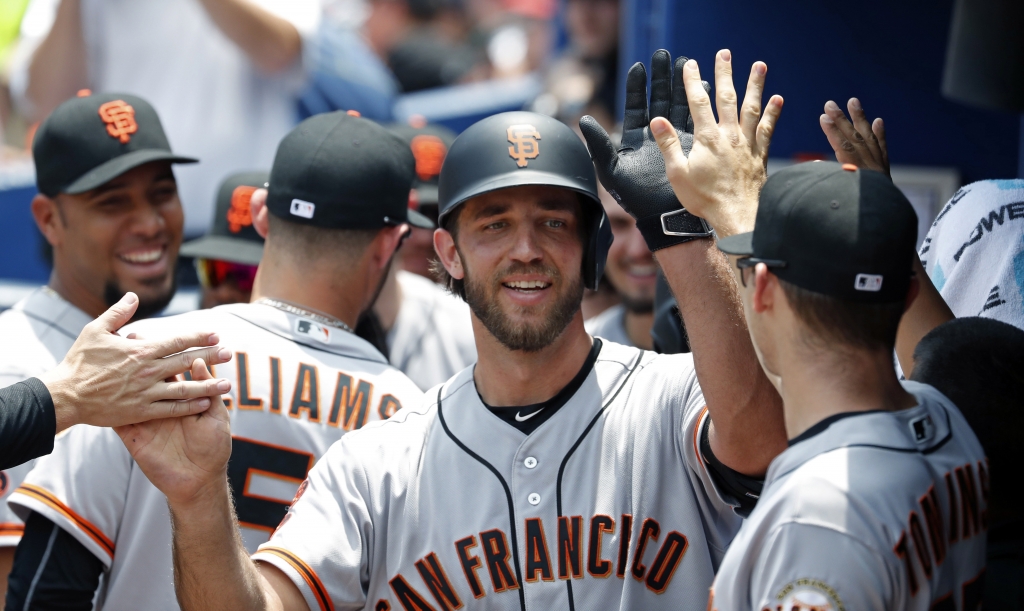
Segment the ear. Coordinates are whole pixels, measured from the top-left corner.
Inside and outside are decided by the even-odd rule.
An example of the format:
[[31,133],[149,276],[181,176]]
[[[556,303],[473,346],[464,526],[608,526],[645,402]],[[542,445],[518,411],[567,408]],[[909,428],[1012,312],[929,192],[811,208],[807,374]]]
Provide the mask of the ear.
[[410,226],[406,224],[402,224],[394,227],[386,227],[380,231],[374,239],[370,249],[375,264],[378,269],[382,269],[386,267],[400,246],[404,238],[411,230]]
[[62,216],[56,201],[42,194],[36,194],[31,203],[31,213],[39,229],[51,246],[55,247],[60,246],[65,228]]
[[456,248],[453,236],[446,229],[438,228],[433,234],[434,247],[440,261],[447,271],[454,279],[459,280],[463,279],[465,275],[462,262],[458,252]]
[[921,284],[919,279],[914,275],[911,279],[906,298],[904,309],[904,313],[908,312],[913,303],[920,293]]
[[752,305],[755,312],[759,313],[763,313],[771,309],[775,306],[776,294],[781,288],[776,276],[770,272],[767,266],[763,263],[759,263],[754,267],[753,284],[754,292]]
[[266,205],[268,190],[263,188],[255,190],[250,199],[250,210],[253,227],[262,238],[266,239],[269,234],[269,211]]

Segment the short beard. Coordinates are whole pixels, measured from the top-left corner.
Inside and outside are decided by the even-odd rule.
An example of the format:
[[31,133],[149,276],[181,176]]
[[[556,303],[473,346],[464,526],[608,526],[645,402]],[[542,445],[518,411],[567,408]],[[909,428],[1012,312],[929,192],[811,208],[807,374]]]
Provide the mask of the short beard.
[[628,312],[635,314],[649,314],[653,312],[654,307],[654,303],[653,299],[644,299],[646,298],[633,299],[624,295],[621,298],[621,303]]
[[[132,317],[132,321],[148,318],[164,310],[173,298],[176,292],[177,285],[177,281],[176,277],[172,275],[172,280],[171,285],[167,293],[155,299],[148,300],[144,300],[139,295],[139,303],[135,313]],[[104,300],[108,307],[112,306],[118,302],[124,295],[127,292],[120,287],[117,282],[112,280],[106,283],[104,289]]]
[[[485,286],[471,279],[467,273],[464,278],[466,300],[472,311],[488,330],[502,345],[510,350],[529,352],[537,352],[551,345],[565,330],[580,308],[584,289],[581,276],[572,279],[553,305],[547,319],[538,327],[519,325],[510,320],[502,310],[496,299],[488,297]],[[556,269],[538,265],[530,266],[516,263],[497,275],[502,277],[512,273],[522,273],[539,272],[549,275],[556,281],[561,277]],[[494,293],[501,289],[500,281],[494,280]]]

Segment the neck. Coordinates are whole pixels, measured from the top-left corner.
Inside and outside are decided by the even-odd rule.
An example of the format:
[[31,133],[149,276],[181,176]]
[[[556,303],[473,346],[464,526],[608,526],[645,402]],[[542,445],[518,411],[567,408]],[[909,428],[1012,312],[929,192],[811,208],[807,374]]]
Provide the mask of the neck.
[[60,273],[59,267],[55,265],[47,285],[64,299],[90,316],[95,318],[104,313],[108,306],[104,300],[102,294],[96,294],[70,274]]
[[384,331],[389,332],[395,324],[402,302],[402,289],[397,279],[398,265],[392,265],[389,274],[373,307],[374,312]]
[[637,313],[627,309],[625,315],[624,321],[627,334],[634,346],[650,351],[653,347],[653,341],[651,335],[651,331],[654,319],[653,312]]
[[315,261],[298,269],[284,262],[270,260],[265,256],[259,267],[252,292],[251,302],[263,298],[280,299],[339,319],[354,329],[363,310],[367,288],[365,279],[357,267],[343,275],[332,265],[318,265]]
[[917,405],[915,397],[904,390],[896,376],[891,352],[876,351],[811,349],[801,346],[779,357],[785,364],[779,373],[779,390],[783,400],[785,422],[788,438],[792,439],[826,418],[841,413],[877,410],[896,411]]
[[552,344],[537,352],[529,352],[507,349],[491,335],[476,316],[471,316],[478,353],[478,361],[474,370],[474,378],[477,389],[484,402],[491,406],[511,407],[535,404],[551,399],[570,382],[581,369],[592,346],[592,339],[585,331],[581,312],[577,312],[570,324]]

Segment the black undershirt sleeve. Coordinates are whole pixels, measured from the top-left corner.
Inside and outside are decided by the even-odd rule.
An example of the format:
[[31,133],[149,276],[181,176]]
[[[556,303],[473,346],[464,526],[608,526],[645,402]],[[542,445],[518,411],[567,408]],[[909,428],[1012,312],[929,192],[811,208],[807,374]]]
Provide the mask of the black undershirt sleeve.
[[38,378],[31,378],[4,388],[0,388],[0,470],[11,468],[38,457],[48,454],[52,451],[56,429],[56,415],[51,395],[45,385]]
[[745,519],[755,507],[763,487],[764,479],[748,476],[731,469],[719,461],[712,451],[709,438],[710,420],[706,420],[700,435],[700,450],[703,457],[708,466],[708,471],[713,481],[722,491],[731,496],[739,504],[734,510]]
[[12,611],[91,611],[103,568],[102,562],[70,534],[40,514],[32,512],[26,522],[24,534],[16,550],[13,566],[8,582],[6,609]]

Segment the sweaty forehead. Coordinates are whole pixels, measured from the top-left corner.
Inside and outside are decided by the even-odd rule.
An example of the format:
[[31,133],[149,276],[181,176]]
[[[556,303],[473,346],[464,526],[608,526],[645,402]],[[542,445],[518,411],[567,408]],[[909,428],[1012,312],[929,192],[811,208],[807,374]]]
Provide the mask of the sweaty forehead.
[[539,186],[525,186],[497,190],[472,198],[465,203],[465,217],[472,219],[476,219],[519,211],[526,212],[534,210],[577,212],[579,208],[579,198],[576,192],[563,188]]

